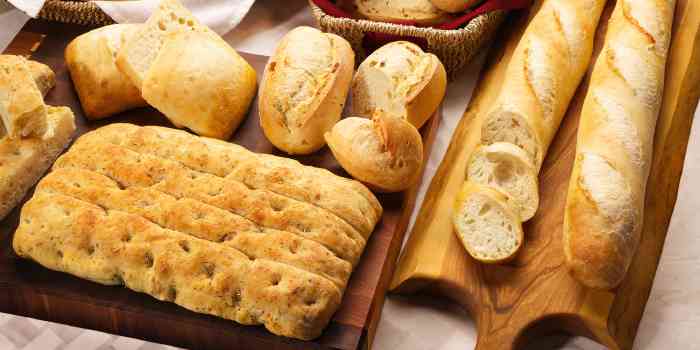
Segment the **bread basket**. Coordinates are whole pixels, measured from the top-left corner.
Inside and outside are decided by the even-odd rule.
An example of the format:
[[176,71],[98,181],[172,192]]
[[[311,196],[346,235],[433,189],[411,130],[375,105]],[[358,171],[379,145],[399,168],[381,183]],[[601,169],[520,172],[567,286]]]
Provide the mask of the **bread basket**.
[[[485,2],[478,8],[467,14],[461,19],[463,23],[458,22],[454,29],[447,29],[381,22],[345,17],[341,11],[334,11],[334,5],[327,1],[309,0],[311,8],[321,30],[339,35],[349,41],[357,56],[356,62],[360,62],[373,50],[385,42],[395,40],[408,40],[417,44],[427,51],[436,54],[445,66],[448,76],[452,77],[467,64],[479,51],[482,46],[491,40],[497,29],[505,18],[507,10],[525,7],[530,1],[510,0],[490,0]],[[452,25],[448,24],[440,27],[448,28]]]
[[72,1],[54,0],[47,0],[38,15],[39,18],[54,21],[91,26],[101,26],[115,23],[114,21],[101,10],[96,4],[91,1],[81,0]]

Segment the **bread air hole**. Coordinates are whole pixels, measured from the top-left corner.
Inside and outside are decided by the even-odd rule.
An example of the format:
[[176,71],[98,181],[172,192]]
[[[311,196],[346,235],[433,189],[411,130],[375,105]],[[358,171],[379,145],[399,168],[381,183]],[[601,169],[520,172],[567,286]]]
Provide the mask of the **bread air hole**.
[[480,209],[478,214],[479,216],[483,216],[491,210],[491,206],[489,203],[485,203]]
[[203,271],[205,275],[209,278],[211,278],[214,276],[216,267],[215,266],[213,263],[205,262],[202,266]]
[[184,252],[189,253],[190,251],[190,247],[188,242],[186,241],[179,241],[178,243],[181,248]]
[[177,297],[177,290],[175,286],[173,285],[171,285],[168,290],[167,295],[167,299],[170,301],[175,301]]
[[316,305],[317,299],[313,296],[309,297],[307,297],[304,301],[305,305],[308,306],[313,306],[315,303]]
[[154,264],[154,259],[152,254],[149,250],[149,252],[146,252],[144,256],[145,266],[149,268],[152,268]]
[[231,305],[234,307],[238,307],[242,298],[241,297],[242,294],[240,289],[236,289],[232,294],[231,301]]
[[278,286],[280,284],[281,280],[281,276],[279,275],[275,275],[272,277],[271,284],[273,286]]

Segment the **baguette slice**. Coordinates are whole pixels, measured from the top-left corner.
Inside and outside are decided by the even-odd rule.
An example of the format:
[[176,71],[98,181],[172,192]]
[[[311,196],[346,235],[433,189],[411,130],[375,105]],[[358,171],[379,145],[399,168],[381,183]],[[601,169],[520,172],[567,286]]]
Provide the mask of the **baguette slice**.
[[375,110],[380,109],[390,114],[403,116],[417,128],[421,127],[437,109],[445,95],[446,87],[446,72],[443,65],[435,55],[423,52],[421,48],[412,43],[404,41],[396,41],[383,46],[366,58],[359,67],[352,83],[352,114],[371,118]]
[[44,103],[42,94],[36,83],[24,57],[12,55],[0,55],[0,116],[4,125],[4,129],[10,137],[15,138],[26,137],[32,135],[42,136],[46,130],[46,107]]
[[528,155],[520,148],[510,143],[499,142],[489,145],[483,145],[476,149],[472,155],[467,168],[467,181],[493,187],[508,195],[509,200],[517,207],[523,221],[527,221],[535,215],[539,205],[538,180],[537,172]]
[[512,259],[517,253],[522,245],[523,239],[523,232],[520,218],[515,207],[508,200],[507,195],[491,187],[473,183],[467,181],[458,195],[454,208],[453,223],[458,237],[469,254],[475,259],[484,263],[501,263]]
[[0,221],[4,218],[20,201],[31,187],[37,182],[40,177],[50,166],[68,144],[75,129],[74,115],[69,107],[56,107],[48,106],[47,129],[41,137],[33,137],[18,139],[6,137],[0,139]]

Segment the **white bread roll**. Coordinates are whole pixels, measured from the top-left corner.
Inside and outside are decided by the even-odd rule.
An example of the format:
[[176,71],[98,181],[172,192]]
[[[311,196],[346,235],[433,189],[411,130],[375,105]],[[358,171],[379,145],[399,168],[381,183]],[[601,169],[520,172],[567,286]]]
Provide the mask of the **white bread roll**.
[[361,16],[373,21],[384,22],[394,22],[409,21],[414,22],[420,25],[432,25],[444,22],[450,18],[449,14],[439,9],[429,0],[356,0],[354,3],[357,13]]
[[418,129],[436,112],[445,94],[447,81],[444,66],[436,56],[430,53],[426,53],[418,46],[412,43],[404,41],[396,41],[385,45],[375,51],[361,63],[353,80],[352,87],[352,113],[360,116],[371,117],[376,109],[381,109],[390,114],[404,117]]
[[330,132],[325,135],[328,145],[335,157],[343,168],[356,179],[366,184],[371,188],[380,192],[398,192],[406,189],[415,183],[420,177],[420,172],[423,160],[423,143],[420,135],[415,127],[400,117],[389,115],[380,110],[375,113],[372,119],[353,117],[346,118],[337,123]]
[[483,124],[482,129],[482,142],[487,145],[496,142],[509,142],[523,148],[531,158],[538,172],[553,137],[558,129],[567,107],[587,69],[592,55],[593,39],[606,0],[582,0],[578,1],[556,0],[545,0],[533,5],[535,13],[531,19],[518,45],[508,66],[504,83],[498,99]]
[[146,102],[160,111],[178,127],[186,127],[200,135],[227,140],[246,115],[256,91],[256,74],[253,68],[217,34],[201,23],[177,0],[162,0],[144,25],[140,26],[118,51],[116,65],[140,91]]
[[336,35],[325,33],[313,28],[302,26],[292,30],[282,39],[265,68],[260,88],[259,109],[261,126],[268,140],[279,149],[291,154],[311,154],[325,145],[324,134],[330,130],[340,118],[350,86],[354,65],[354,53],[346,40]]
[[124,41],[128,41],[133,33],[139,28],[140,24],[115,24],[95,29],[79,36],[70,42],[65,51],[65,61],[86,117],[90,119],[99,119],[113,115],[132,108],[147,106],[139,90],[126,75],[119,71],[116,65],[116,56]]
[[505,194],[491,187],[466,181],[457,197],[454,208],[453,221],[456,232],[465,249],[474,259],[486,263],[501,263],[512,259],[517,253],[522,245],[523,239],[523,232],[518,210]]
[[455,13],[462,12],[479,3],[482,0],[430,0],[433,5],[439,9],[451,13]]
[[609,22],[604,46],[594,68],[589,89],[582,110],[577,140],[576,156],[566,204],[564,226],[564,251],[567,263],[574,277],[588,287],[605,289],[614,288],[623,280],[639,243],[642,225],[646,185],[652,158],[654,132],[662,98],[666,61],[676,0],[651,0],[645,1],[619,0]]

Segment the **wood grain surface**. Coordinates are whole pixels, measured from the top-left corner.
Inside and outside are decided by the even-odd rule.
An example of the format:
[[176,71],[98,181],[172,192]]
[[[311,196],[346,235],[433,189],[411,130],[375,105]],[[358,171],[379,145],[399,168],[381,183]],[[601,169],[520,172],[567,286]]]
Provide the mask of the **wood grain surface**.
[[[352,275],[341,306],[320,338],[307,342],[275,336],[260,327],[241,326],[231,321],[194,313],[174,305],[119,287],[104,286],[45,269],[35,263],[18,258],[11,248],[12,235],[17,225],[20,205],[0,224],[0,312],[26,316],[189,348],[224,349],[356,349],[369,347],[378,323],[388,285],[417,194],[418,184],[409,190],[399,194],[377,195],[384,209],[384,214],[367,244],[363,257]],[[56,73],[57,85],[45,98],[48,105],[70,105],[77,117],[78,135],[112,122],[129,122],[141,125],[172,126],[160,113],[150,108],[134,110],[100,121],[88,122],[84,117],[64,63],[63,54],[66,45],[73,38],[91,28],[40,21],[30,21],[7,49],[6,53],[27,55],[52,67]],[[255,100],[249,116],[230,140],[255,151],[281,155],[261,133]],[[294,158],[305,164],[322,167],[342,176],[348,176],[337,163],[328,148],[312,155]],[[433,117],[421,130],[428,155],[440,117]],[[268,57],[242,54],[256,70],[259,80]]]
[[[491,53],[469,106],[454,135],[445,157],[430,186],[424,203],[393,278],[391,289],[401,293],[424,292],[448,296],[464,306],[477,321],[477,349],[516,349],[537,335],[559,331],[590,337],[612,349],[630,349],[651,288],[676,198],[693,115],[700,95],[700,3],[693,0],[678,0],[667,72],[663,104],[655,136],[654,157],[647,193],[642,240],[627,277],[619,288],[611,292],[597,291],[585,288],[572,278],[565,267],[562,246],[563,211],[575,149],[577,125],[582,103],[588,87],[587,79],[581,84],[547,156],[540,175],[540,207],[537,215],[525,225],[525,247],[516,259],[506,265],[488,266],[477,263],[464,251],[452,229],[451,210],[455,196],[463,181],[467,158],[478,142],[481,119],[499,91],[505,69],[525,25],[526,12],[512,16]],[[607,20],[616,1],[609,1],[597,32],[595,56],[599,53],[605,36]]]

